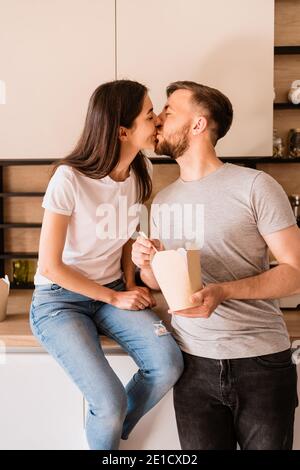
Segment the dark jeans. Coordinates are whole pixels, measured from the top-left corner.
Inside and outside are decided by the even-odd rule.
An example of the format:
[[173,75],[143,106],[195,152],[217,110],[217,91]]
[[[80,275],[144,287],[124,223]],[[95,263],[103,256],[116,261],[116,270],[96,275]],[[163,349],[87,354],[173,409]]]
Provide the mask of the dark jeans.
[[236,449],[238,443],[241,449],[278,450],[288,450],[292,448],[293,442],[293,432],[295,408],[298,404],[297,389],[297,374],[296,367],[291,358],[291,350],[257,357],[226,360],[218,360],[194,356],[183,352],[185,367],[184,372],[174,388],[174,402],[178,429],[181,446],[183,450],[229,450]]

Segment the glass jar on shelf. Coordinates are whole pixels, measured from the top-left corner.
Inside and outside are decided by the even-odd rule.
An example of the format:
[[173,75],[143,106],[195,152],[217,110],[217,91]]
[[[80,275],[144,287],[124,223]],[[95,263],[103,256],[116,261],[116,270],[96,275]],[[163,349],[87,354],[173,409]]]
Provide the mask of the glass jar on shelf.
[[273,157],[276,158],[283,158],[284,156],[284,147],[283,142],[281,137],[277,136],[277,131],[278,130],[274,129],[273,134]]
[[26,285],[28,282],[29,267],[28,260],[22,259],[17,259],[12,261],[13,269],[13,284],[19,287]]
[[294,129],[290,129],[288,136],[288,154],[289,158],[295,158],[300,157],[300,128],[296,128]]
[[12,270],[13,284],[17,287],[25,287],[29,286],[33,284],[35,271],[36,267],[36,261],[31,259],[12,259]]

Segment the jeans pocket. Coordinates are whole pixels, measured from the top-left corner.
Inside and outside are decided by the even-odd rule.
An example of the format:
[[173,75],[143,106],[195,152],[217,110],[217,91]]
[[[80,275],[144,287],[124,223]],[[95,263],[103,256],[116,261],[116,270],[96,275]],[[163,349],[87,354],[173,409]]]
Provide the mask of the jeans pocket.
[[45,300],[46,299],[52,301],[50,300],[54,298],[65,292],[65,289],[57,284],[47,284],[43,285],[36,285],[33,294],[33,299],[41,299]]
[[280,369],[288,367],[294,366],[294,364],[292,358],[292,353],[291,349],[288,349],[277,353],[269,354],[261,356],[258,356],[254,358],[255,362],[267,368],[274,369]]

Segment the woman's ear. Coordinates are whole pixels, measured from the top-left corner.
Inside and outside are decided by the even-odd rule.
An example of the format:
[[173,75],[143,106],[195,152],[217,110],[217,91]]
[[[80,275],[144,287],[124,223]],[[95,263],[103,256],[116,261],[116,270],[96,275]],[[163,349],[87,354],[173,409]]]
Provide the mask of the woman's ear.
[[192,134],[194,135],[198,135],[200,134],[207,129],[208,123],[207,118],[203,116],[199,117],[194,121],[194,123],[192,129]]
[[119,131],[119,137],[120,141],[124,142],[127,141],[128,137],[128,130],[124,127],[120,126]]

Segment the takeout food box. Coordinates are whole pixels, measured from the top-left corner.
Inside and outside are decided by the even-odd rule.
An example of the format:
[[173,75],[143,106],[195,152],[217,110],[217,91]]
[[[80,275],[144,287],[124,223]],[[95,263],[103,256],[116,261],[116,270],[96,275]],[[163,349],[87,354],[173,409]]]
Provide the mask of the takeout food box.
[[8,297],[10,288],[10,283],[7,275],[6,274],[5,278],[0,278],[0,321],[2,321],[5,319],[7,310]]
[[171,311],[175,311],[197,306],[200,304],[190,302],[191,295],[202,288],[202,282],[200,258],[200,249],[191,249],[179,248],[176,250],[157,251],[154,255],[151,262],[152,270]]

